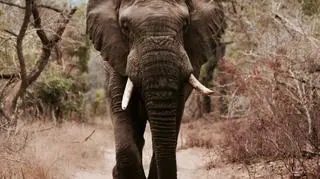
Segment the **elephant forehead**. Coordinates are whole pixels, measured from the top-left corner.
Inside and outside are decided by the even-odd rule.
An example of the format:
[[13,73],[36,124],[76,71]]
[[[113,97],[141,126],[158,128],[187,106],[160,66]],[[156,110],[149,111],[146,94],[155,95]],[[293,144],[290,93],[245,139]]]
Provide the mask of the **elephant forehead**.
[[122,5],[122,6],[119,11],[119,17],[122,18],[130,18],[134,20],[140,20],[144,18],[144,17],[148,17],[167,16],[168,18],[181,17],[187,16],[189,15],[188,8],[185,3],[177,3],[174,1],[149,0],[148,0],[137,0],[133,3]]

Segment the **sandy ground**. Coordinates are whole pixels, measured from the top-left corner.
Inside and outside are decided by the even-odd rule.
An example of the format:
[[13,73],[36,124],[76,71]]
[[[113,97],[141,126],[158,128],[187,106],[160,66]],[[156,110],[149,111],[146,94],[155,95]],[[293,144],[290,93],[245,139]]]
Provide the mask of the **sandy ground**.
[[[196,179],[194,178],[203,179],[211,179],[218,178],[216,179],[225,178],[245,178],[248,176],[242,168],[238,166],[227,166],[223,168],[211,170],[207,170],[208,164],[213,156],[208,153],[209,151],[205,149],[195,148],[191,148],[187,149],[182,149],[177,151],[178,178],[185,179]],[[104,159],[105,167],[103,170],[97,170],[93,168],[89,168],[79,171],[72,176],[73,179],[112,179],[111,175],[112,168],[115,162],[114,157],[114,148],[113,144],[108,146],[105,146],[104,151],[105,151],[103,161]],[[148,127],[145,134],[146,144],[144,149],[143,160],[143,165],[145,169],[145,173],[148,174],[149,163],[151,159],[152,152],[151,145],[151,135]],[[234,175],[229,173],[235,173]]]
[[[112,126],[110,122],[102,121],[94,124],[81,124],[74,122],[67,122],[59,126],[46,122],[38,122],[30,124],[21,123],[10,135],[3,133],[0,136],[0,179],[2,175],[12,176],[12,171],[23,172],[27,179],[39,178],[44,179],[48,178],[65,179],[112,179],[111,171],[115,163],[114,148],[114,140]],[[189,148],[183,147],[183,134],[180,138],[177,154],[178,178],[183,179],[224,179],[249,178],[246,168],[240,165],[232,164],[225,164],[216,150],[212,150],[197,148]],[[151,137],[149,128],[148,127],[145,134],[146,144],[144,150],[143,161],[145,172],[148,173],[149,164],[151,157]],[[182,134],[188,129],[182,125]],[[212,135],[220,135],[213,130]],[[268,176],[263,178],[276,178]],[[12,177],[20,179],[24,177]],[[208,166],[212,166],[209,170]]]
[[[208,170],[208,165],[214,157],[218,158],[220,156],[215,156],[212,152],[206,149],[196,148],[190,148],[188,149],[179,149],[177,152],[178,178],[185,179],[215,179],[226,178],[224,179],[233,178],[248,178],[248,174],[244,168],[238,165],[225,165],[220,168],[216,168]],[[88,167],[84,168],[77,172],[72,175],[72,179],[112,179],[111,172],[113,167],[115,163],[114,154],[114,146],[115,145],[112,144],[101,147],[104,152],[104,157],[100,160],[104,161],[104,168],[100,170],[94,167],[92,168]],[[146,142],[143,153],[143,165],[145,169],[145,173],[148,174],[149,164],[151,159],[152,153],[151,135],[150,130],[148,125],[147,127],[145,137]],[[184,148],[181,147],[182,143],[180,141],[178,148]],[[102,132],[111,131],[113,130],[107,130],[105,131],[99,131]],[[96,140],[93,136],[91,140]]]

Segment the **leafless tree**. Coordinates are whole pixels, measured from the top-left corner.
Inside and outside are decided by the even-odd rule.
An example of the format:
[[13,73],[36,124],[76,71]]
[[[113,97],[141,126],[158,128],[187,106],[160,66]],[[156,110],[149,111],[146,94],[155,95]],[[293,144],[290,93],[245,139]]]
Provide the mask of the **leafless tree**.
[[[63,10],[53,7],[47,5],[39,4],[34,0],[25,0],[25,6],[7,1],[0,0],[0,4],[17,8],[24,10],[24,17],[18,34],[12,31],[7,29],[3,31],[13,36],[16,39],[15,44],[15,49],[19,66],[19,74],[1,74],[0,79],[8,79],[17,78],[20,80],[16,83],[15,90],[10,91],[12,98],[8,98],[4,103],[4,112],[8,114],[12,114],[15,110],[17,106],[18,99],[22,99],[25,94],[27,89],[32,83],[36,81],[45,68],[49,61],[50,56],[52,51],[60,40],[69,22],[73,15],[76,11],[76,8],[70,9],[69,11]],[[28,30],[31,29],[32,25],[37,35],[40,40],[42,45],[40,55],[37,59],[36,65],[31,69],[27,69],[23,42]],[[50,33],[49,31],[43,27],[42,19],[40,15],[39,8],[44,8],[53,11],[61,15],[56,23],[54,23],[58,25],[54,29],[50,29]]]

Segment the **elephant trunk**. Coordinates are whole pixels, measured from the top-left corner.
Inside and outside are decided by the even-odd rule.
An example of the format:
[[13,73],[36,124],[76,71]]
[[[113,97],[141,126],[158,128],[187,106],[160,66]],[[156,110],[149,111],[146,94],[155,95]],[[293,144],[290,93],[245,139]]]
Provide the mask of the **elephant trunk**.
[[[151,58],[142,73],[142,86],[143,96],[148,116],[151,129],[152,137],[153,149],[155,156],[157,168],[158,179],[176,179],[177,177],[176,155],[177,137],[178,133],[177,128],[177,113],[181,94],[180,96],[181,71],[179,71],[178,65],[174,63],[173,57],[167,56],[167,59],[159,59],[159,56],[157,57]],[[158,63],[159,60],[163,60],[165,63]],[[160,58],[166,56],[162,54]]]
[[[177,135],[177,122],[176,115],[177,111],[176,106],[176,102],[173,102],[173,99],[165,99],[164,96],[171,92],[164,90],[162,91],[157,91],[159,98],[157,99],[150,96],[154,95],[154,92],[146,92],[146,104],[152,136],[153,149],[155,156],[157,167],[158,179],[176,179],[177,177],[176,157]],[[161,95],[163,99],[160,99]]]

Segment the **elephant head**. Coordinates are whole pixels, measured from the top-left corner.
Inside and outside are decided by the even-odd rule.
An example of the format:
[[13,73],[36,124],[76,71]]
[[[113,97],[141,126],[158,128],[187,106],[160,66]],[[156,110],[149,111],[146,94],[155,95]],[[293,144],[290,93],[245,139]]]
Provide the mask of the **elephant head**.
[[136,89],[140,89],[143,103],[145,107],[152,133],[153,149],[155,153],[157,168],[158,178],[163,179],[176,178],[176,149],[179,124],[185,101],[187,88],[192,87],[205,94],[209,94],[213,92],[203,86],[196,78],[199,74],[201,65],[211,58],[220,58],[216,50],[223,46],[220,42],[221,35],[224,33],[225,23],[221,5],[214,0],[89,0],[87,10],[87,31],[96,49],[100,51],[102,56],[117,73],[128,78],[122,101],[122,107],[124,111],[129,103],[131,92]]

